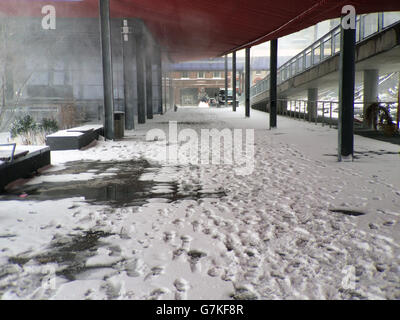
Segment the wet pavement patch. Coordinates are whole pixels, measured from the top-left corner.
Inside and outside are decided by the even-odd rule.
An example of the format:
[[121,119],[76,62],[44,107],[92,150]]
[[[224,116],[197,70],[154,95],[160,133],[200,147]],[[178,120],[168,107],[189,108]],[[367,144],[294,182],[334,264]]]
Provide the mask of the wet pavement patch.
[[46,252],[32,256],[23,256],[9,257],[8,262],[12,264],[16,264],[23,266],[31,260],[35,261],[39,265],[43,265],[55,263],[61,267],[60,270],[56,274],[65,278],[70,281],[75,280],[77,275],[89,269],[94,269],[97,267],[89,267],[85,265],[88,258],[95,255],[98,248],[106,244],[100,239],[108,237],[114,234],[98,231],[91,231],[91,230],[75,236],[62,239],[53,240]]
[[[195,200],[206,197],[217,198],[225,196],[224,190],[206,190],[199,184],[181,186],[177,181],[170,181],[170,179],[157,179],[161,174],[162,167],[149,164],[146,160],[138,160],[136,161],[107,162],[93,161],[80,161],[70,162],[65,164],[66,168],[60,171],[43,173],[42,176],[53,176],[70,174],[75,175],[87,173],[93,174],[93,178],[86,180],[77,180],[57,182],[44,182],[39,184],[29,185],[24,185],[8,191],[0,196],[0,200],[18,200],[22,201],[29,200],[39,201],[48,200],[53,200],[77,197],[83,197],[88,203],[118,207],[129,206],[140,206],[154,199],[162,199],[166,202],[171,202],[182,199],[191,199]],[[149,180],[144,181],[139,178],[144,174],[151,174],[156,177],[155,181]],[[28,196],[22,198],[19,196],[24,193]],[[177,166],[174,170],[180,170]]]
[[366,213],[361,211],[346,209],[330,209],[329,211],[336,213],[340,213],[351,216],[358,216],[365,215]]

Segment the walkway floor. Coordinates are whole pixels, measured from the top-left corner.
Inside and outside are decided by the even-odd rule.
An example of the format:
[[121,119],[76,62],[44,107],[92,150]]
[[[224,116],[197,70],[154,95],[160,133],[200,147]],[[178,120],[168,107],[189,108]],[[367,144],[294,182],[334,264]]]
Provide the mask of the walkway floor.
[[[278,130],[267,130],[268,114],[252,110],[251,119],[245,119],[241,106],[236,114],[227,109],[179,108],[178,112],[170,111],[128,133],[122,141],[103,141],[84,151],[52,151],[52,168],[7,195],[0,197],[0,294],[2,298],[121,299],[331,299],[400,298],[400,167],[399,146],[362,137],[355,137],[357,159],[353,162],[337,163],[336,158],[337,133],[334,129],[278,116]],[[240,143],[224,142],[224,148],[234,152],[233,163],[204,164],[209,148],[197,150],[195,140],[201,146],[202,130],[207,128],[232,133],[234,129],[255,129],[253,144],[250,132],[235,131],[248,138],[246,153],[239,158]],[[177,121],[182,141],[174,143],[172,130],[168,140],[170,120]],[[142,202],[127,201],[131,194],[139,197]],[[166,161],[175,155],[175,146],[179,155],[174,163]],[[151,132],[151,140],[144,141],[149,129],[159,129]]]

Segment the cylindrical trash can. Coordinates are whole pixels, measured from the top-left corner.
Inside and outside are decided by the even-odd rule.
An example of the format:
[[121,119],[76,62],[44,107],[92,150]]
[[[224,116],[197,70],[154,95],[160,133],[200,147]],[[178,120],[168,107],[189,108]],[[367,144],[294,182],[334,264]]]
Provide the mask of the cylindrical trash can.
[[125,121],[125,113],[121,111],[115,111],[114,114],[114,139],[121,139],[124,137]]

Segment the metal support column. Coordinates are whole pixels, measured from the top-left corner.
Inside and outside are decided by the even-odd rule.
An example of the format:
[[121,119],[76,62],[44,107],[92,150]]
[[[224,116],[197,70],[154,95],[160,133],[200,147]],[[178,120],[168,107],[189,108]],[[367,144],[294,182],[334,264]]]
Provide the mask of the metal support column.
[[228,105],[228,57],[229,56],[225,55],[225,107],[229,106]]
[[114,106],[113,83],[113,75],[111,47],[111,37],[110,14],[110,9],[109,0],[99,0],[100,18],[101,46],[103,77],[104,103],[104,126],[105,138],[110,140],[114,138],[114,123],[113,118]]
[[[170,108],[172,109],[176,103],[175,98],[174,91],[172,78],[170,78],[169,81],[169,87],[170,103]],[[171,77],[172,77],[171,73],[170,76]]]
[[278,41],[279,40],[275,39],[270,41],[270,90],[269,94],[270,98],[270,128],[277,128],[277,70],[278,48]]
[[153,92],[152,83],[153,83],[152,79],[153,75],[152,68],[152,59],[153,61],[152,52],[152,46],[151,44],[147,42],[146,45],[145,69],[146,71],[146,103],[147,115],[147,119],[153,119]]
[[246,48],[245,51],[245,115],[246,117],[250,117],[250,48]]
[[145,51],[143,29],[143,25],[139,22],[135,24],[134,29],[136,40],[136,61],[137,83],[138,119],[138,123],[142,124],[146,123],[146,103],[145,72]]
[[133,39],[128,24],[128,20],[124,19],[122,26],[122,47],[123,67],[124,89],[124,97],[125,125],[125,129],[130,130],[134,129],[134,89],[135,81],[133,65],[135,62],[135,52],[134,48]]
[[158,96],[159,97],[158,104],[158,110],[159,114],[163,115],[163,91],[162,87],[163,83],[162,70],[162,56],[161,49],[158,45],[156,52],[156,68],[157,72]]
[[233,111],[236,112],[236,94],[237,96],[236,89],[236,52],[233,52],[232,55],[232,91]]
[[355,28],[346,29],[342,28],[341,33],[341,49],[340,53],[339,82],[339,109],[338,132],[338,161],[342,161],[343,158],[353,158],[354,146],[354,135],[353,131],[354,113],[354,98],[355,76],[355,51],[356,37]]
[[167,74],[168,73],[164,72],[163,79],[162,78],[163,92],[163,113],[166,112],[167,112]]

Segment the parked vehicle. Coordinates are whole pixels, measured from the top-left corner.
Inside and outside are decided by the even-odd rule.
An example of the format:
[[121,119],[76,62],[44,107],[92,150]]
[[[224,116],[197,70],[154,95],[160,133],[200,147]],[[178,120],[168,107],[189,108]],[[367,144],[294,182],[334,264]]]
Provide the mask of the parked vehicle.
[[[221,107],[221,105],[225,105],[225,90],[223,89],[221,89],[218,94],[218,103]],[[228,105],[232,105],[233,103],[233,98],[232,89],[228,89],[228,93],[227,98]],[[236,99],[236,105],[239,106],[239,102],[237,98]]]
[[217,100],[214,98],[210,98],[209,101],[209,105],[210,107],[215,106],[217,106]]

